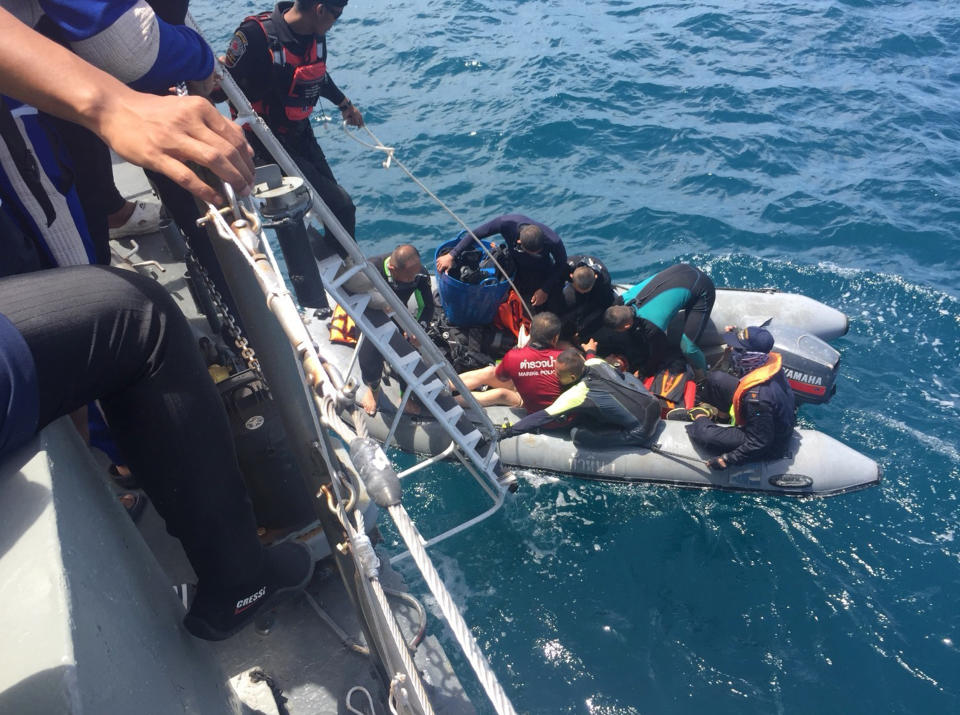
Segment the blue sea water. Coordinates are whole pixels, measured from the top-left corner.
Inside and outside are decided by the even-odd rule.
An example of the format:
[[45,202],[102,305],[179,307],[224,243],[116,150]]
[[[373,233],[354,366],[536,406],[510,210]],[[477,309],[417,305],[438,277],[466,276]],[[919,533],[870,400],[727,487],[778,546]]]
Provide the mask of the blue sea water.
[[[721,286],[782,288],[831,304],[850,315],[850,334],[834,343],[843,355],[838,391],[831,404],[801,409],[802,425],[824,431],[881,462],[886,478],[878,488],[820,500],[791,500],[730,493],[595,483],[555,474],[525,473],[520,490],[496,516],[431,550],[473,632],[518,710],[536,713],[960,713],[960,238],[960,13],[947,0],[757,0],[747,3],[538,0],[425,0],[417,3],[353,0],[328,37],[331,75],[361,109],[374,132],[434,191],[472,225],[504,212],[520,211],[556,227],[570,250],[600,255],[619,281],[633,281],[680,259],[704,267]],[[383,169],[381,156],[348,139],[335,125],[317,121],[317,133],[335,172],[357,203],[359,243],[373,253],[410,240],[427,253],[459,227],[396,168]],[[447,466],[407,487],[407,502],[428,535],[480,510],[482,497],[462,470]],[[194,0],[194,16],[222,48],[242,16],[263,7]],[[457,670],[484,712],[482,693],[464,661]],[[413,570],[404,571],[415,592],[427,593]],[[453,639],[434,621],[433,629],[455,650]]]

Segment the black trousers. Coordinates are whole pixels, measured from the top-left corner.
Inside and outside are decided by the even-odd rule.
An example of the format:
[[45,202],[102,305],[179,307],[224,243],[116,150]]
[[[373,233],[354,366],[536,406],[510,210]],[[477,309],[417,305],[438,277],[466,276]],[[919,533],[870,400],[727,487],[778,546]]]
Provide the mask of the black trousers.
[[243,484],[226,415],[216,388],[207,371],[190,327],[174,301],[158,283],[136,273],[99,266],[75,266],[0,279],[0,312],[7,316],[23,336],[33,355],[39,384],[39,427],[98,398],[117,442],[174,537],[179,538],[201,581],[229,586],[253,579],[263,557],[252,508]]
[[[305,177],[316,190],[323,201],[331,210],[351,237],[355,237],[356,217],[355,206],[348,192],[338,184],[322,150],[312,133],[312,128],[308,123],[302,127],[291,128],[288,133],[277,134],[279,140]],[[255,150],[257,165],[274,162],[260,142],[254,137],[248,137]],[[326,233],[331,233],[325,224]],[[328,239],[339,246],[332,238]]]
[[[721,426],[706,418],[701,418],[693,421],[687,428],[690,438],[697,444],[718,454],[729,453],[745,442],[746,436],[741,427]],[[717,370],[709,370],[698,394],[698,402],[706,402],[716,407],[723,414],[729,413],[733,397],[739,383],[737,378],[725,372]]]
[[[384,366],[384,359],[378,350],[371,341],[365,339],[360,347],[357,360],[361,373],[361,379],[365,385],[378,385],[382,377]],[[390,344],[394,351],[402,357],[417,351],[398,328],[391,338]],[[365,315],[375,327],[380,327],[391,319],[381,310],[368,309]],[[453,410],[457,404],[453,397],[446,392],[442,392],[435,397],[436,403],[445,411]],[[465,415],[461,415],[457,421],[457,425],[460,431],[467,434],[475,428]],[[425,361],[421,361],[414,369],[414,374],[418,376],[427,370],[428,366]],[[401,389],[405,389],[404,381],[399,381]]]

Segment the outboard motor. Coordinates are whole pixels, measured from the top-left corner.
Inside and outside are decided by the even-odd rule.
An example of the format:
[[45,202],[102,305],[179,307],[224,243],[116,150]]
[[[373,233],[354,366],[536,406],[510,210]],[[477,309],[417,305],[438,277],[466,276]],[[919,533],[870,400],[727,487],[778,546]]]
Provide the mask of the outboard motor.
[[811,334],[789,325],[777,325],[775,321],[766,327],[774,337],[774,351],[781,354],[783,370],[792,389],[797,403],[824,404],[831,399],[836,390],[836,378],[838,373],[840,357],[840,353],[823,340]]

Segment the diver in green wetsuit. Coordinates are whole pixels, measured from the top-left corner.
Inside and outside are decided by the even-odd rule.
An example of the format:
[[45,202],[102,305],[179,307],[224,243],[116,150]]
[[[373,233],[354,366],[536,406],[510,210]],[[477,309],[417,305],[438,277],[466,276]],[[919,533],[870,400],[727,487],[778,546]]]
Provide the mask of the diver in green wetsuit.
[[[707,368],[705,357],[696,342],[701,336],[708,320],[715,300],[715,287],[709,276],[690,264],[676,264],[633,286],[623,296],[625,305],[610,307],[605,314],[605,326],[615,333],[629,333],[633,341],[646,343],[646,358],[639,368],[644,376],[654,374],[674,346],[678,347],[699,378]],[[681,310],[685,312],[682,336],[678,346],[672,345],[667,338],[667,329],[674,318]],[[632,369],[638,369],[637,365],[631,364]],[[632,308],[632,314],[624,308]]]

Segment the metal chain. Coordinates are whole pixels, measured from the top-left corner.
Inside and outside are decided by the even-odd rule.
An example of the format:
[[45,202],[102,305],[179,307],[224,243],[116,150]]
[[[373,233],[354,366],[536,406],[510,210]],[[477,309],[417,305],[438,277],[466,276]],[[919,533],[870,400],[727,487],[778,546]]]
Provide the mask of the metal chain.
[[196,273],[202,280],[220,317],[225,324],[227,332],[233,338],[234,343],[249,369],[255,372],[260,379],[264,379],[259,362],[252,347],[244,336],[222,295],[209,275],[196,256],[187,237],[183,235],[186,248],[186,261],[189,269],[196,268]]

